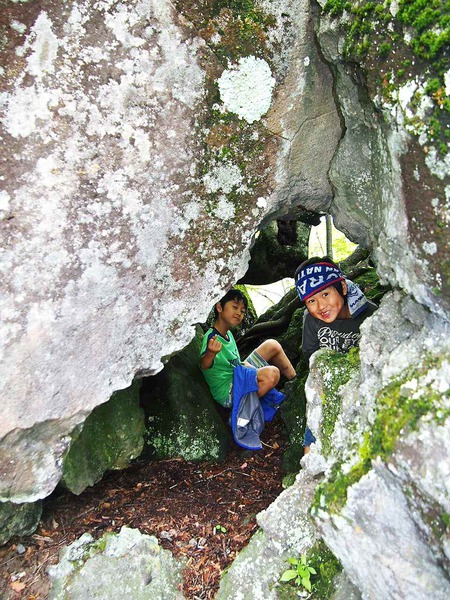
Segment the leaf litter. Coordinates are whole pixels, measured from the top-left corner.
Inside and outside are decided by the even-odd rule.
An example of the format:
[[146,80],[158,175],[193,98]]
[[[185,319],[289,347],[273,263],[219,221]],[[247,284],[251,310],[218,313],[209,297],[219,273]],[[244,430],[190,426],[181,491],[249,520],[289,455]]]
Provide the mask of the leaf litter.
[[106,532],[119,532],[122,526],[137,528],[140,532],[157,537],[160,545],[184,563],[182,592],[188,600],[209,600],[215,597],[219,587],[221,573],[231,564],[240,550],[245,547],[257,529],[256,515],[269,506],[282,490],[282,455],[286,445],[283,435],[281,420],[278,416],[262,434],[263,449],[244,458],[241,449],[234,445],[224,462],[192,462],[177,458],[160,461],[137,460],[125,470],[107,473],[101,481],[78,496],[59,488],[44,502],[43,515],[37,531],[31,536],[14,538],[7,544],[0,547],[0,599],[5,600],[43,600],[48,598],[50,584],[47,573],[47,567],[58,562],[60,550],[88,531],[96,540]]

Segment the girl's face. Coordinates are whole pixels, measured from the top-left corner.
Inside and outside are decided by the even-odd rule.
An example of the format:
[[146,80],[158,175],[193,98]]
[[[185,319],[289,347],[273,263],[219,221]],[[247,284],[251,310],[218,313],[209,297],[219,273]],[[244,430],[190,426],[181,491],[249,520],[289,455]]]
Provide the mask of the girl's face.
[[[314,317],[327,323],[331,323],[338,319],[346,319],[351,317],[348,307],[344,302],[343,296],[332,286],[331,286],[322,290],[305,301],[305,304],[310,314]],[[347,292],[347,288],[345,282],[343,282],[343,291],[345,295]]]

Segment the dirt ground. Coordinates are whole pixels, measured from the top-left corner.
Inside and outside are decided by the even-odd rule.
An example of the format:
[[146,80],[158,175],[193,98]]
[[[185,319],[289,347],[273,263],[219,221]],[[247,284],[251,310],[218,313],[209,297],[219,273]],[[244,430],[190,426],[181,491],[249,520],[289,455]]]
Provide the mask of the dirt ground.
[[0,548],[0,600],[43,600],[48,597],[50,585],[46,570],[48,566],[57,563],[60,549],[88,531],[96,540],[106,531],[119,531],[122,526],[137,528],[143,533],[155,535],[163,547],[170,550],[175,557],[186,561],[183,576],[183,593],[187,599],[212,599],[217,592],[221,573],[233,560],[257,529],[255,515],[267,507],[282,491],[281,457],[285,448],[280,421],[277,417],[262,434],[263,449],[245,457],[236,445],[224,462],[188,462],[178,459],[155,462],[138,461],[124,471],[108,473],[101,482],[77,496],[59,489],[45,501],[43,515],[38,529],[33,535],[14,539]]

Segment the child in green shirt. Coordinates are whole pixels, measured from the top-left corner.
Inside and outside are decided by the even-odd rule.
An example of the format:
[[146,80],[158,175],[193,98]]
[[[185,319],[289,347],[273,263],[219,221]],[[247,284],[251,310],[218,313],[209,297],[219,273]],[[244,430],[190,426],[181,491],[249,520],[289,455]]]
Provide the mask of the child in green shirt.
[[241,362],[239,354],[231,329],[241,324],[247,308],[247,300],[244,294],[238,290],[232,288],[215,306],[215,319],[214,326],[205,333],[202,342],[200,365],[204,376],[209,386],[214,399],[223,406],[230,407],[231,403],[234,368],[239,364],[255,371],[258,398],[261,398],[276,386],[282,373],[288,380],[295,378],[295,370],[279,343],[275,340],[269,339],[256,348],[245,361]]

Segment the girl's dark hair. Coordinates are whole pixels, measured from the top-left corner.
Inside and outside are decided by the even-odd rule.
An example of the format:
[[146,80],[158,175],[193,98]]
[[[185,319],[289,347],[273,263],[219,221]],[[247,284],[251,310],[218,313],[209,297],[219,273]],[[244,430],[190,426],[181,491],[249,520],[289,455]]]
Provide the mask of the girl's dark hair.
[[[219,302],[220,302],[222,309],[223,309],[226,303],[233,300],[238,301],[243,301],[246,310],[248,307],[248,302],[246,297],[240,290],[236,289],[230,289],[222,298]],[[219,314],[215,304],[214,309],[214,313],[216,320]]]
[[[294,277],[295,282],[297,280],[297,276],[300,271],[306,267],[317,263],[324,262],[329,263],[339,269],[341,268],[336,264],[331,258],[327,256],[321,257],[312,257],[302,262],[296,270]],[[342,282],[337,282],[332,285],[344,299],[344,304],[348,303],[347,302],[347,295],[344,295],[343,291]]]

